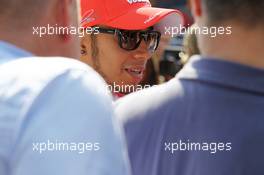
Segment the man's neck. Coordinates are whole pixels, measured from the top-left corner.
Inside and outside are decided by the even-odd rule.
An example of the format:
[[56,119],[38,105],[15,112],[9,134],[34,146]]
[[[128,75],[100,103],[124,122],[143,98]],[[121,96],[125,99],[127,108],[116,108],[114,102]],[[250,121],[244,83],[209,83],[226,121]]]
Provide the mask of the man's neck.
[[238,63],[257,68],[264,69],[264,28],[248,29],[242,29],[237,26],[232,25],[232,35],[219,35],[215,38],[206,38],[202,43],[204,46],[202,50],[204,56],[221,59]]
[[36,44],[32,44],[33,40],[33,38],[29,35],[25,33],[17,32],[7,32],[1,31],[0,34],[0,40],[7,42],[16,46],[19,48],[20,48],[34,54],[34,48],[32,46],[36,47]]

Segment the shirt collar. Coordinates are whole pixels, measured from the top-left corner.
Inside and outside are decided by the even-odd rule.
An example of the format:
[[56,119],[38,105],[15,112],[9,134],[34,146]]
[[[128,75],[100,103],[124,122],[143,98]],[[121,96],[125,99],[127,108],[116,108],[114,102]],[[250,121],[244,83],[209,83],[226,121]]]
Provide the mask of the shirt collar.
[[259,69],[231,62],[218,59],[203,58],[199,56],[193,56],[189,62],[177,76],[178,78],[183,79],[190,79],[204,81],[212,83],[220,84],[221,85],[248,91],[264,94],[264,69]]
[[24,57],[29,57],[34,56],[31,53],[26,51],[22,49],[17,47],[14,45],[10,43],[5,42],[0,40],[0,63],[10,60]]

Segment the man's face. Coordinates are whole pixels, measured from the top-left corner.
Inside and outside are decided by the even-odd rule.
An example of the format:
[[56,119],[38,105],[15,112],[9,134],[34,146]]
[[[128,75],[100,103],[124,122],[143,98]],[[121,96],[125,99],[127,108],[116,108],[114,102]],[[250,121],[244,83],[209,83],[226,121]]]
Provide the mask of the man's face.
[[95,35],[96,39],[96,45],[98,49],[98,53],[97,58],[92,58],[91,54],[92,50],[89,46],[91,43],[91,36],[88,35],[84,42],[89,49],[87,54],[81,57],[81,60],[85,62],[91,66],[104,77],[105,81],[110,85],[113,85],[115,82],[115,85],[136,85],[140,82],[143,77],[143,74],[147,61],[151,56],[143,39],[139,47],[135,50],[131,51],[127,51],[119,47],[118,43],[118,39],[116,35],[107,34],[99,33],[101,34]]

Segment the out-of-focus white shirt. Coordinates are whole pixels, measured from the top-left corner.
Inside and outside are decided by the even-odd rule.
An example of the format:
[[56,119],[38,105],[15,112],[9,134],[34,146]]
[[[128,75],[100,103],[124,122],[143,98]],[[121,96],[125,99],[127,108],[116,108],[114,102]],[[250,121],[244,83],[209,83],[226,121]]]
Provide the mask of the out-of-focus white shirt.
[[89,67],[73,59],[59,58],[42,58],[34,57],[29,53],[10,44],[0,41],[0,175],[125,175],[129,174],[129,170],[125,147],[121,130],[115,120],[112,105],[112,100],[104,82],[98,74]]

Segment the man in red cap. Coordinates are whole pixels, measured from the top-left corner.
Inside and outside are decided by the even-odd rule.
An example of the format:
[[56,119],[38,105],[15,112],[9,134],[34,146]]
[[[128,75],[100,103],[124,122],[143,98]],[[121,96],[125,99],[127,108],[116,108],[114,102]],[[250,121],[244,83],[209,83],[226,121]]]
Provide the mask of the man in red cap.
[[114,94],[119,97],[136,90],[137,84],[141,81],[147,60],[151,57],[153,52],[157,49],[161,35],[161,32],[155,30],[153,26],[166,16],[171,14],[174,15],[178,25],[183,23],[182,15],[179,11],[171,9],[153,8],[148,0],[114,0],[110,1],[102,0],[82,0],[81,2],[82,18],[82,25],[84,28],[93,27],[93,33],[84,37],[81,42],[81,60],[94,68],[106,81]]

